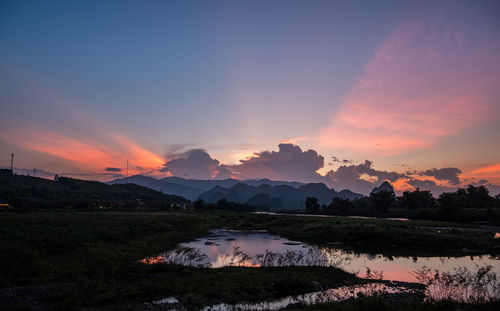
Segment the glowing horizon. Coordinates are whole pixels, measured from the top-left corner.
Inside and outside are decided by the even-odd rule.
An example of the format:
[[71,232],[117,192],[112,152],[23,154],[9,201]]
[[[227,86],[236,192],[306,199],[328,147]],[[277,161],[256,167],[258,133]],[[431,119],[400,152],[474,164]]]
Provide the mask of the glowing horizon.
[[10,154],[16,153],[15,167],[103,180],[124,177],[129,159],[128,175],[143,174],[158,177],[177,176],[189,178],[264,178],[324,183],[335,188],[351,187],[364,193],[387,179],[400,191],[429,187],[438,192],[470,184],[487,185],[500,193],[500,92],[500,26],[497,15],[499,3],[486,0],[478,4],[467,1],[389,1],[380,3],[302,2],[276,1],[271,4],[258,1],[251,4],[217,1],[192,5],[181,2],[151,1],[148,5],[133,1],[119,8],[109,3],[77,4],[58,1],[43,4],[33,1],[4,5],[0,35],[3,41],[0,56],[0,166],[9,166]]

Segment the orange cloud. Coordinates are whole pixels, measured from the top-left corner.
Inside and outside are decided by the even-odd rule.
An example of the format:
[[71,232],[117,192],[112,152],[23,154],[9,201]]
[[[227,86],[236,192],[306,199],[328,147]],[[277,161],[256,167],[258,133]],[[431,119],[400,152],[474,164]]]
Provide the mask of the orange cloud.
[[165,162],[162,158],[143,148],[126,137],[122,135],[102,135],[107,137],[102,137],[102,142],[94,139],[78,137],[78,138],[65,135],[49,130],[31,127],[30,129],[20,130],[15,130],[1,133],[0,137],[10,142],[23,148],[36,151],[66,160],[77,167],[97,173],[102,172],[105,167],[110,167],[125,168],[126,163],[126,159],[129,159],[129,174],[135,174],[144,171],[158,169]]
[[408,178],[400,178],[394,182],[391,183],[394,188],[394,190],[398,192],[411,191],[415,190],[415,187],[412,186],[407,183],[410,179]]
[[434,22],[417,22],[404,23],[381,45],[367,65],[364,72],[327,126],[319,134],[317,138],[320,145],[374,153],[397,154],[411,150],[431,147],[442,138],[479,124],[491,118],[493,107],[493,97],[500,82],[500,59],[494,52],[498,47],[488,49],[488,43],[478,47],[470,44],[457,30],[443,27]]
[[465,178],[475,180],[477,181],[479,179],[486,180],[490,183],[496,184],[500,184],[500,164],[495,164],[491,165],[485,166],[471,171],[464,175]]
[[128,138],[122,135],[113,135],[114,139],[119,143],[126,148],[126,153],[129,158],[133,160],[133,164],[137,166],[149,168],[154,168],[162,166],[165,162],[165,160],[157,155],[141,147],[134,142]]
[[500,173],[500,164],[495,164],[493,165],[492,165],[480,168],[472,171],[471,174],[475,174],[490,173]]

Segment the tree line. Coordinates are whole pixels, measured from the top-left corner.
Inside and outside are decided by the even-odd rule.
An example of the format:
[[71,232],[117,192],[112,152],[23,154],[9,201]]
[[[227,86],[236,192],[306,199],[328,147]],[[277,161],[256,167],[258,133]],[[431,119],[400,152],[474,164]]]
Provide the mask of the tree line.
[[396,196],[394,192],[385,190],[373,192],[368,197],[352,200],[337,197],[333,198],[330,204],[320,205],[316,197],[308,197],[305,202],[305,212],[312,214],[321,214],[345,216],[400,217],[419,219],[450,220],[463,221],[500,220],[500,195],[491,196],[487,188],[483,186],[476,186],[470,185],[465,190],[461,188],[454,192],[444,192],[436,199],[430,191],[418,189],[403,192],[401,196]]

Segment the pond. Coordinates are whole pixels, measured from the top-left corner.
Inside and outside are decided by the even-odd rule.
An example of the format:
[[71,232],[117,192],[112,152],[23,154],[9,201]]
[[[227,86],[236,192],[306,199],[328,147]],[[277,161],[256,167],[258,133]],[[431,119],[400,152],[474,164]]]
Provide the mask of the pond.
[[[265,231],[241,231],[220,229],[212,231],[209,236],[181,244],[175,249],[159,255],[141,260],[144,264],[171,263],[203,267],[219,268],[226,266],[242,266],[249,267],[306,265],[311,266],[333,266],[355,274],[366,279],[368,283],[328,289],[296,296],[283,297],[276,300],[251,304],[245,303],[230,305],[223,303],[202,308],[207,311],[250,310],[277,310],[297,305],[307,305],[325,302],[336,302],[361,296],[384,295],[393,295],[407,299],[423,299],[431,302],[443,300],[451,300],[461,302],[480,303],[500,298],[500,283],[496,276],[500,274],[500,259],[491,256],[433,257],[388,257],[381,254],[375,255],[349,252],[336,247],[319,247],[273,235]],[[169,297],[149,303],[155,305],[164,305],[174,309],[182,306],[175,297]]]
[[364,278],[369,268],[371,277],[387,280],[407,282],[415,282],[419,281],[413,272],[424,267],[443,272],[453,272],[460,267],[465,267],[473,271],[479,266],[492,265],[492,271],[500,276],[500,259],[487,255],[480,255],[456,257],[390,257],[379,254],[370,254],[349,252],[336,247],[322,248],[276,236],[263,231],[213,230],[209,236],[179,245],[178,249],[150,258],[143,259],[142,262],[151,264],[161,262],[169,262],[187,265],[217,268],[225,266],[246,266],[250,267],[269,266],[304,265],[334,266],[349,272],[355,273]]

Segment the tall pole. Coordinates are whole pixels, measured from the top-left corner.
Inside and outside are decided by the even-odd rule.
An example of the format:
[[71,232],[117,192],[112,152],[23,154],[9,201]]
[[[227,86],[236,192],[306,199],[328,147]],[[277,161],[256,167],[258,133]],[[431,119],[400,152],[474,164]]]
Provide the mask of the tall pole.
[[11,172],[13,175],[13,167],[14,153],[12,153],[11,156]]
[[128,183],[128,173],[129,161],[127,158],[126,165],[126,183]]

